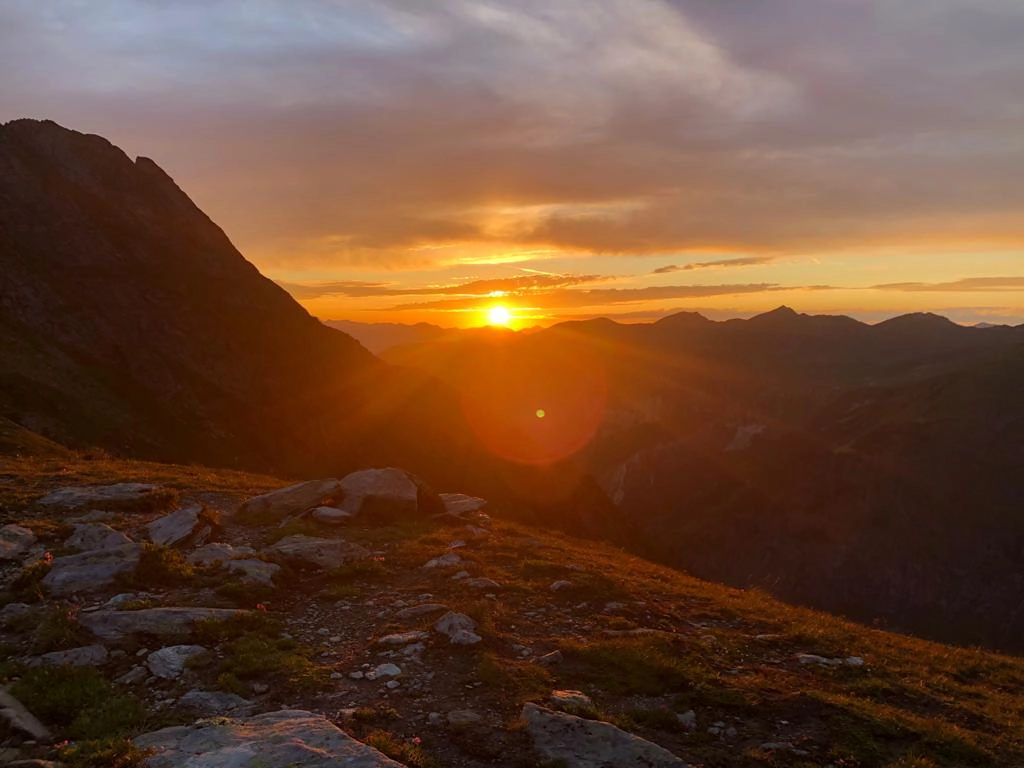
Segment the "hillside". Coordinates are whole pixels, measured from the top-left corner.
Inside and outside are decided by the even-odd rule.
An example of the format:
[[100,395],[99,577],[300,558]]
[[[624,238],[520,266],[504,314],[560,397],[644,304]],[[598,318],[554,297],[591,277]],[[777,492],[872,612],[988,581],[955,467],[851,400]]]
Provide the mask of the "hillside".
[[421,471],[442,473],[456,461],[440,460],[434,445],[444,445],[457,458],[465,440],[457,405],[445,391],[423,375],[384,366],[348,335],[325,327],[242,257],[227,237],[151,159],[132,159],[101,137],[81,134],[46,121],[16,120],[0,126],[0,360],[0,415],[44,437],[78,448],[102,447],[119,455],[237,467],[316,472],[383,462],[403,462]]
[[[9,729],[0,748],[3,759],[50,756],[49,744],[71,739],[59,752],[69,766],[142,765],[143,751],[129,752],[125,737],[207,717],[205,728],[161,732],[136,739],[151,752],[151,766],[214,765],[174,750],[184,737],[201,752],[254,728],[236,765],[253,768],[284,754],[277,733],[290,726],[289,764],[326,766],[331,749],[358,750],[363,740],[408,766],[577,766],[592,740],[600,737],[605,760],[615,742],[620,765],[676,765],[665,757],[633,763],[620,756],[657,745],[693,766],[825,766],[899,768],[1020,765],[1024,759],[1024,661],[991,653],[950,647],[875,630],[775,601],[763,593],[712,585],[613,549],[509,522],[501,507],[446,515],[422,493],[411,503],[397,496],[353,496],[350,484],[339,505],[356,513],[338,526],[264,502],[240,502],[284,484],[273,477],[107,459],[5,459],[0,477],[0,521],[31,529],[35,544],[5,528],[3,539],[22,551],[4,567],[3,674],[17,697],[53,731],[33,745]],[[177,636],[165,608],[244,609],[226,621],[201,621]],[[90,546],[92,562],[121,562],[139,550],[136,565],[68,582],[63,576]],[[56,489],[126,482],[155,484],[144,489],[122,487],[91,503]],[[281,539],[299,534],[325,538],[315,555],[281,548]],[[206,511],[169,527],[162,516],[198,502]],[[465,635],[437,621],[445,611],[465,618]],[[89,657],[91,668],[45,665]],[[139,542],[158,537],[166,546],[124,544],[122,533]],[[379,753],[364,753],[365,765],[389,765]],[[285,708],[310,714],[265,715]],[[552,743],[550,727],[564,729]],[[301,752],[304,738],[316,752]]]
[[[543,402],[546,417],[526,429],[527,446],[545,440],[544,429],[559,416],[587,442],[575,459],[578,470],[597,479],[630,527],[630,548],[705,577],[743,587],[760,586],[788,600],[939,639],[1021,650],[1020,573],[1024,524],[1016,512],[1024,501],[1016,470],[1024,459],[1024,328],[965,328],[934,315],[909,315],[872,326],[842,317],[801,315],[784,308],[751,319],[716,322],[685,312],[651,324],[621,325],[605,320],[563,324],[526,337],[482,340],[466,336],[390,350],[388,360],[423,367],[458,387],[470,403],[478,391],[503,404],[502,413],[530,413]],[[557,382],[546,384],[547,370],[558,370]],[[599,412],[582,410],[597,400]]]

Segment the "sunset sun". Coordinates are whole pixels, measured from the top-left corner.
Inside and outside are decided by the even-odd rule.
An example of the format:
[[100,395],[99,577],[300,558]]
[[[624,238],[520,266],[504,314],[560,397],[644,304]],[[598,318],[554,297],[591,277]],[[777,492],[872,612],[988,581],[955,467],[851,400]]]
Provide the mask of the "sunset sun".
[[508,308],[500,305],[489,308],[491,309],[487,310],[487,321],[489,325],[496,326],[501,326],[508,327],[512,319],[512,314]]

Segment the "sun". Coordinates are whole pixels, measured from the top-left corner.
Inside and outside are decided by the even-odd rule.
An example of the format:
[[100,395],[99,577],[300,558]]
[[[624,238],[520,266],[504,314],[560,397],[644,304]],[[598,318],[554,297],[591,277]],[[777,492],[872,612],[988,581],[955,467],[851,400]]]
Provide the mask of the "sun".
[[512,314],[508,308],[504,306],[498,305],[487,310],[487,320],[489,325],[496,326],[509,326],[512,319]]

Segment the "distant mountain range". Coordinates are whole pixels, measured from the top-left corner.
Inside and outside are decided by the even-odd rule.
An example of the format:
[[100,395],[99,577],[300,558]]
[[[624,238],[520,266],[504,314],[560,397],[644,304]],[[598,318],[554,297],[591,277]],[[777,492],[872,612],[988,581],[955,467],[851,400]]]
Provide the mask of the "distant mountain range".
[[[915,313],[871,326],[846,317],[801,315],[785,307],[750,319],[712,322],[697,314],[680,313],[651,324],[622,325],[606,320],[566,323],[532,335],[498,341],[459,337],[393,349],[384,355],[389,361],[425,368],[471,395],[483,389],[510,411],[532,412],[538,401],[537,389],[514,373],[534,370],[537,359],[559,360],[563,371],[575,369],[578,379],[568,391],[593,391],[598,376],[606,405],[593,438],[576,458],[583,470],[598,479],[627,522],[633,548],[704,577],[743,586],[762,586],[788,599],[944,639],[1024,650],[1024,483],[1024,327],[963,328],[939,316]],[[543,405],[546,420],[576,406],[572,395]]]

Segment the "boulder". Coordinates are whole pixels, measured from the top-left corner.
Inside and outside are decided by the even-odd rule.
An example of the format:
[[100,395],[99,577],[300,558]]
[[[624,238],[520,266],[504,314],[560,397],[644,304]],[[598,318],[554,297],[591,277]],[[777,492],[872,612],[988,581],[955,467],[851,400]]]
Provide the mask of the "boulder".
[[147,760],[148,768],[257,768],[261,766],[287,766],[297,768],[404,768],[400,764],[343,732],[321,715],[299,710],[283,710],[245,718],[166,728],[136,737],[133,741],[138,748],[154,750]]
[[685,762],[665,749],[603,721],[589,720],[528,703],[523,708],[522,715],[537,751],[544,760],[560,761],[569,768],[685,768]]
[[250,498],[240,506],[239,514],[248,517],[268,521],[277,521],[290,516],[300,514],[310,509],[321,505],[342,495],[341,483],[336,479],[331,478],[300,483]]
[[420,487],[416,480],[406,471],[396,468],[365,469],[349,474],[341,482],[344,494],[340,509],[354,515],[394,517],[416,514],[419,510]]
[[333,569],[352,562],[369,558],[371,553],[366,549],[356,544],[340,539],[319,538],[302,535],[290,535],[264,550],[264,554],[278,557],[293,565],[315,566],[325,569]]
[[151,653],[147,657],[146,664],[152,674],[163,679],[176,679],[182,674],[189,659],[207,650],[203,646],[195,645],[177,645],[165,647]]
[[138,565],[142,549],[141,545],[132,543],[99,550],[94,550],[54,559],[51,568],[42,581],[42,585],[51,595],[64,596],[101,589],[113,583],[118,575],[133,572]]
[[273,576],[281,570],[280,565],[256,559],[244,559],[242,560],[230,560],[223,563],[222,568],[232,573],[241,574],[243,580],[256,584],[274,586]]
[[76,487],[67,487],[59,489],[38,500],[37,505],[69,510],[80,509],[86,507],[110,507],[114,508],[127,507],[145,503],[159,497],[165,491],[161,487],[152,484],[125,482],[106,486]]
[[52,736],[46,727],[13,696],[4,688],[0,688],[0,724],[4,724],[8,729],[25,734],[31,738],[49,744],[52,740]]
[[10,524],[0,527],[0,561],[9,560],[20,560],[36,541],[36,536],[30,529],[14,524]]
[[202,505],[194,505],[189,507],[183,508],[150,522],[146,527],[149,539],[154,543],[162,546],[173,547],[189,543],[204,543],[212,532],[212,526]]
[[312,517],[318,521],[330,524],[337,524],[345,522],[356,516],[354,512],[336,507],[324,506],[320,506],[313,509],[311,512]]
[[131,611],[102,610],[91,612],[83,612],[79,614],[79,623],[95,635],[103,639],[116,639],[135,634],[150,634],[160,636],[179,636],[191,634],[196,622],[206,620],[225,620],[251,613],[247,610],[197,607],[172,607],[168,608],[153,608]]
[[102,645],[95,644],[66,650],[55,651],[31,658],[26,661],[28,666],[60,666],[64,665],[77,666],[99,666],[107,663],[109,656],[107,649]]
[[80,523],[74,525],[74,532],[64,541],[64,546],[82,551],[91,551],[114,548],[124,545],[133,543],[132,539],[123,533],[112,528],[108,525],[101,523]]

